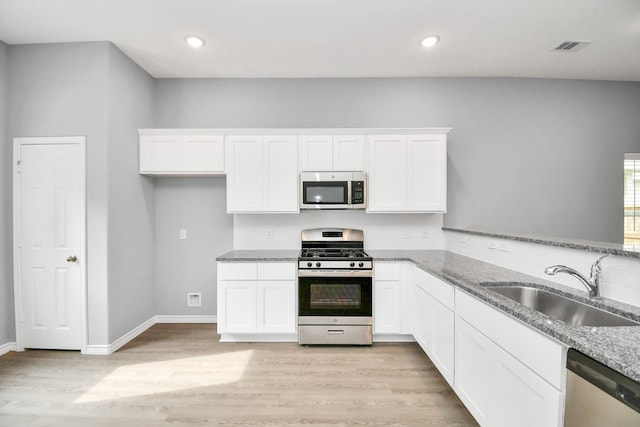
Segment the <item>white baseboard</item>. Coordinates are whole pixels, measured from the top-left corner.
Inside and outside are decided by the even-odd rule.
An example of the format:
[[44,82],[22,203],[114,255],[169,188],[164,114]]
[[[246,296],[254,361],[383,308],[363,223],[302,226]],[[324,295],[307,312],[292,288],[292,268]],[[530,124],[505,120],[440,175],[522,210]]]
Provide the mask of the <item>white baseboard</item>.
[[0,345],[0,356],[1,356],[11,351],[17,351],[17,346],[16,342],[9,342],[2,345]]
[[151,318],[121,337],[112,344],[102,345],[88,345],[84,354],[95,355],[110,355],[145,331],[155,324],[166,323],[217,323],[217,316],[213,315],[205,316],[207,315],[156,315]]
[[217,315],[155,315],[155,323],[217,323]]
[[113,353],[133,339],[155,324],[155,316],[154,316],[129,332],[124,335],[111,344],[105,345],[88,345],[85,354],[96,355],[108,355]]

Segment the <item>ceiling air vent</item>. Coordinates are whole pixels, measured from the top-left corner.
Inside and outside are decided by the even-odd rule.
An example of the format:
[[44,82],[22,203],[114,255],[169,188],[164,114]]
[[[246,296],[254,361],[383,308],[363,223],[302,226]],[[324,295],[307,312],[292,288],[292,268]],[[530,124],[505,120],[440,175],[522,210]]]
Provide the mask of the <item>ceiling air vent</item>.
[[582,49],[592,43],[588,41],[564,41],[555,47],[552,51],[561,52],[576,52]]

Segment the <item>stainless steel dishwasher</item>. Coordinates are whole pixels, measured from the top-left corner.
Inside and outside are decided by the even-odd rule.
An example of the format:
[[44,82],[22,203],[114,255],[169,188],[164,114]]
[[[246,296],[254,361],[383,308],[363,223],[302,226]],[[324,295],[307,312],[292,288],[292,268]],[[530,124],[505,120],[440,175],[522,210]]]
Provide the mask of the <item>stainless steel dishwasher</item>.
[[569,349],[567,356],[567,384],[565,410],[565,427],[613,427],[640,426],[640,383],[635,381],[573,349]]

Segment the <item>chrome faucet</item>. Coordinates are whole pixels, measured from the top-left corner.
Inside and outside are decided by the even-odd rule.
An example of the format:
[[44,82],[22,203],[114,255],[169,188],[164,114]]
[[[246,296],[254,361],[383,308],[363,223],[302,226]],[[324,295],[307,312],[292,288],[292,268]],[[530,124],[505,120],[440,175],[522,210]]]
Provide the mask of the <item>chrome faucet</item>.
[[602,272],[601,265],[601,260],[609,255],[607,253],[606,255],[599,257],[592,265],[589,279],[574,269],[563,265],[556,265],[545,268],[545,273],[549,275],[554,275],[558,273],[567,273],[577,278],[587,289],[590,298],[598,299],[601,298],[600,291],[600,281]]

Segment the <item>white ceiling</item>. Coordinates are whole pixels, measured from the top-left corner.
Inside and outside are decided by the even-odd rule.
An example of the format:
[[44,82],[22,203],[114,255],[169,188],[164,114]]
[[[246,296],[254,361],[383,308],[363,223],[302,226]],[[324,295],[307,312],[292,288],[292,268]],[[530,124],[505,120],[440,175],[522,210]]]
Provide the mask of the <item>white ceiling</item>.
[[[500,76],[640,81],[640,0],[47,0],[0,0],[0,39],[9,45],[18,44],[87,41],[111,41],[154,77],[319,77]],[[591,45],[575,53],[552,52],[553,47],[566,40],[591,41]],[[205,48],[195,50],[185,44],[184,37],[193,34],[206,38]],[[429,50],[420,47],[421,38],[434,33],[441,36],[441,43]]]

